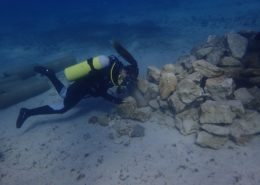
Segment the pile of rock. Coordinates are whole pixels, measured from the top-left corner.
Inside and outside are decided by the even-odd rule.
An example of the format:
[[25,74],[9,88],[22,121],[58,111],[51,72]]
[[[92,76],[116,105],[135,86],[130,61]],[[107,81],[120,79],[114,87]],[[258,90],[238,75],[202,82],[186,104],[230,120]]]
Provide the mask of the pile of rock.
[[260,98],[260,33],[252,32],[242,32],[238,33],[230,33],[221,37],[210,36],[206,43],[192,50],[190,55],[183,56],[174,64],[167,64],[161,70],[153,66],[148,66],[146,79],[139,79],[138,83],[138,87],[127,103],[119,106],[119,113],[122,117],[146,121],[151,117],[151,112],[160,110],[169,113],[175,118],[176,126],[181,133],[185,135],[196,133],[197,137],[196,142],[200,146],[218,149],[231,139],[238,144],[244,144],[252,136],[260,133]]

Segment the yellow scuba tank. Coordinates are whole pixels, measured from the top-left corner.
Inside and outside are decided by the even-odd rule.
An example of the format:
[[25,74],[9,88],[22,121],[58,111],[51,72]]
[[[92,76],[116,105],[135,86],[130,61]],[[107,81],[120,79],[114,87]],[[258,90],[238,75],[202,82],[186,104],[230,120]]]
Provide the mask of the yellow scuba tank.
[[100,56],[94,57],[77,64],[65,68],[64,73],[67,80],[72,81],[79,79],[85,76],[92,70],[99,70],[109,65],[109,57],[101,55]]

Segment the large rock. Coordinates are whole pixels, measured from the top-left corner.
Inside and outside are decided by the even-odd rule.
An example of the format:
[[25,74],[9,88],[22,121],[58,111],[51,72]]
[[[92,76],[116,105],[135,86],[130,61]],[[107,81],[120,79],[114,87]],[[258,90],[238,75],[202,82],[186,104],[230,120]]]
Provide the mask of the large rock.
[[136,124],[132,129],[129,134],[130,137],[144,137],[145,133],[145,128],[142,126],[138,124]]
[[211,64],[205,60],[201,59],[203,60],[198,60],[194,62],[193,61],[193,66],[194,70],[200,73],[204,76],[209,78],[221,76],[223,74],[223,70],[222,69],[215,66],[216,65]]
[[223,136],[228,136],[230,132],[230,127],[228,126],[223,126],[208,124],[204,124],[201,126],[201,130],[202,129],[214,135]]
[[157,110],[161,108],[160,107],[158,100],[157,102],[157,99],[153,99],[149,101],[148,104],[153,110]]
[[138,107],[144,107],[148,105],[149,99],[146,99],[144,94],[137,88],[132,92],[132,95],[136,101],[137,108]]
[[186,80],[189,80],[194,82],[195,84],[200,85],[201,85],[201,82],[203,78],[203,75],[202,74],[198,72],[193,72],[195,73],[192,73],[187,76],[186,75]]
[[125,100],[125,102],[117,106],[117,111],[119,115],[123,118],[132,118],[134,113],[137,108],[137,104],[136,100],[132,97],[127,97]]
[[137,108],[137,104],[136,100],[132,97],[129,97],[125,99],[125,102],[119,105],[118,104],[117,110],[118,114],[123,118],[128,119],[138,120],[139,121],[144,122],[150,119],[151,115],[151,111],[150,107],[147,107]]
[[180,99],[176,92],[174,93],[168,98],[168,102],[169,106],[172,110],[172,111],[174,114],[183,111],[186,106]]
[[231,33],[227,34],[227,41],[230,49],[233,56],[237,58],[242,58],[245,54],[247,48],[248,42],[248,40],[244,37],[239,34],[235,33]]
[[145,79],[138,79],[137,85],[138,89],[143,93],[141,94],[145,94],[147,91],[149,86],[149,82]]
[[159,86],[153,83],[149,83],[148,86],[148,88],[144,96],[145,96],[145,99],[149,100],[154,99],[159,96]]
[[188,135],[194,133],[196,133],[199,129],[199,110],[197,108],[193,108],[188,110],[187,110],[181,113],[176,115],[176,126],[180,132],[184,135]]
[[223,56],[225,52],[225,49],[223,48],[215,47],[212,52],[211,52],[207,55],[206,59],[210,64],[217,65],[220,63],[221,59]]
[[192,103],[196,100],[197,100],[202,97],[204,97],[204,92],[202,88],[191,80],[189,79],[184,79],[179,83],[178,83],[176,91],[178,96],[183,103],[188,104]]
[[192,64],[196,59],[196,57],[192,55],[185,55],[177,59],[176,64],[181,65],[183,67],[184,71],[188,73],[192,73],[193,72],[193,68]]
[[164,73],[162,72],[170,73],[174,73],[175,69],[175,66],[172,64],[168,64],[164,65],[161,72]]
[[152,111],[150,107],[144,107],[140,108],[137,108],[133,113],[131,117],[131,119],[133,119],[138,121],[145,122],[149,120],[151,116]]
[[258,134],[260,133],[260,114],[257,112],[248,110],[244,117],[241,119],[235,119],[233,124],[230,129],[231,129],[231,135],[235,142],[239,144],[244,144],[246,140],[247,142],[248,136]]
[[159,84],[160,77],[161,73],[160,69],[157,68],[153,66],[148,66],[147,71],[147,80],[150,82],[154,83]]
[[257,110],[260,112],[260,95],[259,97],[260,93],[260,88],[256,87],[254,87],[247,90],[251,93],[250,94],[254,96],[254,101],[252,101],[249,108]]
[[219,149],[227,143],[228,139],[227,137],[216,136],[208,133],[204,131],[200,131],[202,132],[199,132],[197,136],[196,143],[197,144],[203,147],[208,147],[214,149]]
[[195,54],[196,58],[201,59],[206,58],[207,55],[213,51],[214,47],[212,46],[203,46],[205,47],[193,48],[192,52],[194,56]]
[[224,67],[239,67],[241,66],[241,62],[237,59],[233,57],[229,56],[227,56],[223,58],[222,59],[219,64],[219,66]]
[[161,75],[161,77],[159,83],[159,90],[161,99],[165,100],[167,98],[175,91],[177,84],[177,79],[175,75],[174,74],[174,73],[163,72]]
[[214,65],[217,65],[220,61],[224,54],[226,53],[225,40],[223,37],[209,36],[208,39],[207,43],[206,43],[199,47],[192,49],[192,54],[196,56],[197,59],[205,59],[210,63]]
[[167,101],[165,100],[163,100],[159,98],[157,100],[161,111],[166,112],[169,110],[169,105]]
[[200,123],[205,124],[232,124],[234,118],[242,114],[244,110],[242,105],[240,101],[240,104],[239,101],[213,101],[209,100],[202,104],[201,105],[201,110]]
[[241,101],[243,105],[247,106],[248,105],[254,100],[254,96],[252,96],[246,88],[241,88],[237,89],[234,93],[234,95],[236,100],[240,100]]
[[220,76],[222,77],[214,78],[207,79],[205,88],[208,93],[214,98],[212,99],[219,100],[223,100],[227,98],[233,94],[235,88],[235,84],[232,78],[225,78],[225,76]]

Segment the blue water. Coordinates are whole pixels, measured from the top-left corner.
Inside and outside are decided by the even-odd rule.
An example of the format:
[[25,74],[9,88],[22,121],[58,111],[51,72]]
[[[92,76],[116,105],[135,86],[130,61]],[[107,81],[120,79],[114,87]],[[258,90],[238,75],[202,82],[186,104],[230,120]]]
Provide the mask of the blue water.
[[25,63],[44,62],[61,55],[71,54],[80,60],[84,58],[99,54],[114,54],[115,52],[110,46],[109,41],[113,39],[119,39],[132,53],[139,60],[141,68],[145,69],[147,65],[154,65],[161,66],[166,63],[174,63],[178,57],[188,52],[194,46],[206,40],[208,36],[213,34],[222,35],[230,31],[249,30],[260,30],[260,0],[219,0],[215,1],[203,0],[199,1],[185,0],[160,0],[139,1],[131,0],[111,1],[105,0],[71,1],[67,0],[63,1],[43,1],[35,0],[13,1],[2,0],[0,6],[0,21],[1,25],[0,34],[0,54],[1,58],[0,63],[3,68],[10,67],[10,64],[17,63],[21,64]]

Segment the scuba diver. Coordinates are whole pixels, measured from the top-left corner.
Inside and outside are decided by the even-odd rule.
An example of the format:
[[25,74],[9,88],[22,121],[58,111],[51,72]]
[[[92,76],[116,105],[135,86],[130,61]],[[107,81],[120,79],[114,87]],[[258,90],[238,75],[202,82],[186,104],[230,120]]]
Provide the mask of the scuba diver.
[[[102,55],[88,59],[78,64],[68,67],[64,71],[67,80],[74,82],[66,88],[56,76],[53,70],[40,66],[35,66],[34,71],[47,77],[51,82],[60,96],[64,99],[62,105],[46,105],[31,109],[25,108],[21,108],[16,123],[16,128],[21,128],[28,117],[36,115],[51,114],[60,114],[65,113],[86,97],[102,97],[114,103],[119,104],[123,102],[123,98],[118,95],[131,92],[135,87],[139,71],[138,68],[137,62],[131,54],[118,42],[115,41],[111,43],[115,49],[129,64],[125,65],[115,56],[104,56]],[[113,87],[116,87],[116,96],[112,95],[108,90]]]

